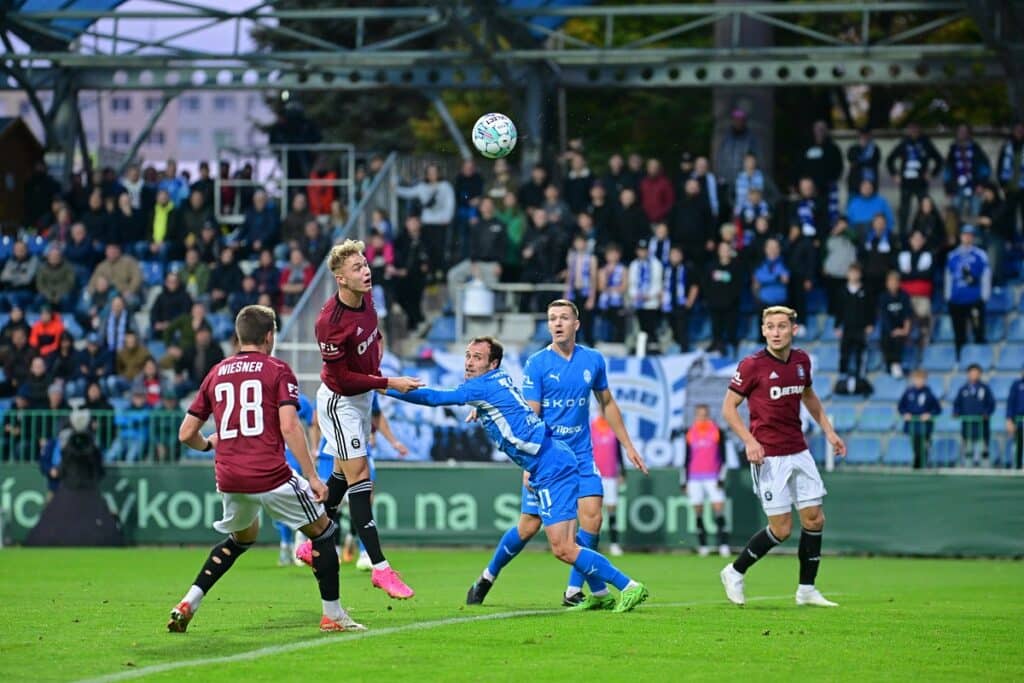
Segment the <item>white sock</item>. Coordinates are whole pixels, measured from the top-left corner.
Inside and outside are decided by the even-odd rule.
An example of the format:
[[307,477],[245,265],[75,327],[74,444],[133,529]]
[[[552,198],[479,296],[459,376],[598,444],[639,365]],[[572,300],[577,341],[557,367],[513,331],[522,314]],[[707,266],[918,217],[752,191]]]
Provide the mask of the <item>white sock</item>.
[[334,621],[339,621],[342,617],[342,609],[339,600],[322,600],[323,610],[323,615]]
[[379,570],[388,569],[390,566],[387,560],[382,561],[382,562],[374,564],[373,567],[374,570]]
[[582,586],[568,586],[565,592],[565,597],[569,598],[582,592]]
[[204,591],[195,585],[192,585],[184,597],[182,601],[188,603],[191,607],[193,611],[196,611],[199,607],[202,600],[205,595]]
[[593,591],[592,594],[595,597],[601,597],[605,596],[609,594],[609,590],[606,587],[602,589],[597,591]]
[[798,590],[805,592],[807,592],[815,590],[815,586],[813,584],[811,585],[798,584]]
[[630,579],[627,585],[624,590],[632,589],[633,588],[639,585],[635,580]]
[[482,575],[481,574],[482,578],[492,583],[495,581],[496,577],[492,575],[488,568],[484,568]]
[[280,549],[285,551],[290,550],[291,546],[287,543],[285,542],[281,542],[280,545]]

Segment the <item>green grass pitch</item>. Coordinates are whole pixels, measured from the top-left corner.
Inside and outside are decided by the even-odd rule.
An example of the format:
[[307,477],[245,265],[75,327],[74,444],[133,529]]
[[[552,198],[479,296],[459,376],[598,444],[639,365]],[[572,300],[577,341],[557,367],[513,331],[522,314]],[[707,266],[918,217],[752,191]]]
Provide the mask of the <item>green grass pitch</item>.
[[396,602],[370,586],[369,576],[347,565],[342,571],[342,598],[352,615],[372,629],[366,635],[318,633],[320,606],[314,581],[306,568],[276,566],[276,549],[252,549],[208,596],[186,635],[165,632],[166,617],[203,562],[204,548],[113,550],[2,550],[0,563],[0,681],[65,681],[136,676],[146,681],[355,681],[792,680],[1024,680],[1024,564],[1012,561],[824,558],[819,587],[842,605],[836,610],[797,608],[793,602],[798,563],[793,556],[771,556],[749,571],[747,583],[748,606],[742,610],[726,603],[717,577],[724,560],[680,555],[627,555],[616,562],[651,588],[651,599],[631,614],[566,614],[556,605],[568,571],[546,553],[526,552],[506,569],[481,609],[463,605],[466,589],[488,559],[485,551],[444,550],[392,551],[391,560],[418,594],[412,601]]

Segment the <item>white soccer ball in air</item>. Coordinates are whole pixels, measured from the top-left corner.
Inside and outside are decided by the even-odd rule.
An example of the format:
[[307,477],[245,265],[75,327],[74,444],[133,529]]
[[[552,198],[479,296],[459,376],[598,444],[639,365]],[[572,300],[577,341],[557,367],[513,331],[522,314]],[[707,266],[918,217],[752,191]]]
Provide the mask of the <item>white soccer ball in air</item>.
[[506,116],[500,113],[489,113],[480,117],[475,123],[472,130],[472,141],[479,152],[486,158],[495,159],[504,157],[511,153],[517,143],[517,132],[514,123]]

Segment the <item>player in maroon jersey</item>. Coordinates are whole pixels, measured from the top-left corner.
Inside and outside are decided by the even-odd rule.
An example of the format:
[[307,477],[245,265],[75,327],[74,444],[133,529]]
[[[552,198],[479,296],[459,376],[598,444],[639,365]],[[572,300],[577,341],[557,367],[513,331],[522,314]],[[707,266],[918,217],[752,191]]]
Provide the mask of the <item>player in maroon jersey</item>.
[[[261,507],[274,519],[299,529],[313,540],[313,571],[318,583],[323,605],[321,631],[349,631],[366,629],[351,619],[339,603],[339,561],[334,547],[335,523],[327,517],[321,503],[327,496],[327,486],[319,479],[298,414],[298,382],[287,364],[269,355],[274,345],[276,321],[273,309],[258,305],[244,307],[236,318],[235,326],[240,345],[239,352],[214,366],[204,380],[179,430],[179,440],[196,451],[215,451],[215,480],[223,501],[223,517],[212,526],[228,537],[214,548],[182,601],[173,609],[167,627],[170,632],[184,632],[205,595],[257,539]],[[285,461],[284,450],[286,442],[299,463],[305,478],[296,475]],[[216,431],[208,440],[199,430],[212,414]]]
[[[767,341],[766,348],[742,360],[730,383],[723,404],[722,413],[730,428],[742,439],[751,468],[755,491],[768,518],[769,526],[754,535],[736,560],[722,570],[721,577],[728,599],[736,605],[744,605],[744,573],[759,559],[790,536],[792,525],[791,507],[797,507],[802,527],[798,553],[800,565],[796,604],[831,607],[838,606],[823,597],[814,585],[819,565],[824,521],[822,502],[826,491],[801,431],[800,406],[802,402],[819,425],[836,453],[841,457],[845,455],[845,445],[833,428],[812,385],[810,359],[803,350],[791,348],[798,314],[786,306],[771,306],[762,312],[762,332]],[[746,399],[749,405],[750,430],[743,423],[737,408]]]
[[[381,549],[378,533],[373,517],[371,499],[373,489],[367,456],[367,444],[371,434],[372,391],[391,389],[404,393],[422,386],[421,380],[409,377],[382,377],[380,371],[383,346],[371,292],[372,286],[371,271],[363,253],[364,245],[361,241],[347,240],[332,248],[327,261],[338,285],[338,293],[323,306],[316,323],[315,331],[322,357],[321,385],[317,393],[317,419],[326,444],[324,451],[336,458],[334,473],[327,483],[329,491],[325,504],[329,516],[336,517],[338,507],[347,491],[351,516],[373,566],[372,583],[393,598],[405,599],[413,596],[414,592],[389,565]],[[296,554],[304,553],[301,547]]]

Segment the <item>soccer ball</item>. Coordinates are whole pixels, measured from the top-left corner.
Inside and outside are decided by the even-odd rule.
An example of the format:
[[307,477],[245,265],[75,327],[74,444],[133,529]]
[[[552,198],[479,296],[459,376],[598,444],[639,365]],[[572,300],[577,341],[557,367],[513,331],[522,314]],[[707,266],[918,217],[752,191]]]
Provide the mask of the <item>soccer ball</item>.
[[486,158],[495,159],[504,157],[511,153],[517,143],[517,133],[514,123],[506,116],[499,113],[488,113],[478,119],[475,123],[472,130],[472,141],[479,152]]

